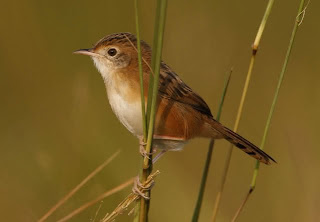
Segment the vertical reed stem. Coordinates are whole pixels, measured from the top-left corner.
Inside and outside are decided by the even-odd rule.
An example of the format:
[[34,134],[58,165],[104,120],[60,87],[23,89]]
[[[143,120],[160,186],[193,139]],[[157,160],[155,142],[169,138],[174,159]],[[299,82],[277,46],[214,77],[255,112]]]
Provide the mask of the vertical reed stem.
[[[155,116],[157,109],[157,99],[159,78],[160,70],[162,49],[164,32],[166,13],[167,4],[167,0],[158,0],[157,5],[157,9],[155,26],[154,41],[152,56],[152,67],[154,75],[150,74],[150,78],[148,95],[147,114],[147,124],[148,132],[146,133],[147,137],[146,153],[151,153],[152,149],[152,144],[154,129],[155,120]],[[148,213],[149,209],[150,201],[140,197],[140,203],[139,222],[148,222]],[[146,181],[152,170],[152,156],[149,158],[144,156],[142,167],[141,182]],[[145,194],[150,197],[150,191]]]
[[[259,44],[262,37],[263,32],[265,28],[266,23],[272,8],[274,1],[275,0],[269,0],[266,10],[261,22],[254,42],[252,46],[252,53],[251,57],[248,71],[240,102],[238,110],[236,119],[233,130],[235,132],[237,132],[240,120],[242,113],[243,107],[251,77]],[[227,156],[227,159],[224,166],[223,176],[221,182],[220,186],[220,190],[218,192],[214,207],[212,219],[213,222],[216,220],[218,210],[220,205],[220,201],[222,196],[226,180],[228,173],[232,155],[233,147],[233,145],[230,145]]]
[[[204,167],[203,173],[199,190],[198,197],[195,208],[194,213],[192,218],[192,222],[197,222],[199,218],[205,189],[207,179],[210,165],[214,146],[214,139],[211,139],[210,142],[208,149],[206,161]],[[219,121],[221,116],[222,108],[224,103],[225,95],[226,95],[230,80],[232,72],[232,68],[228,73],[225,82],[218,110],[216,120]]]
[[[137,45],[138,60],[139,70],[140,87],[141,99],[141,106],[143,133],[143,142],[147,142],[147,122],[145,110],[146,110],[145,105],[144,93],[143,78],[142,58],[141,47],[140,31],[139,24],[139,17],[138,4],[138,0],[134,0],[135,18],[136,31]],[[139,222],[140,216],[139,211],[140,213],[140,204],[137,203],[135,208],[134,215],[134,222]],[[141,168],[140,179],[141,181],[142,179],[143,170]]]
[[138,0],[136,0],[134,1],[135,5],[135,12],[136,30],[137,45],[138,57],[139,72],[140,84],[141,102],[142,117],[143,129],[143,137],[145,143],[147,140],[147,133],[146,116],[145,109],[146,111],[145,104],[144,94],[143,75],[142,60],[141,47],[140,30],[139,25],[138,6]]
[[[161,0],[157,0],[156,14],[155,18],[154,29],[154,35],[152,47],[152,53],[151,68],[153,72],[154,73],[155,65],[155,59],[156,53],[158,49],[157,48],[158,44],[157,43],[157,38],[159,30],[159,24],[160,10],[157,9],[160,9]],[[147,103],[147,129],[148,129],[150,118],[151,109],[152,99],[152,92],[154,77],[154,75],[155,74],[150,73],[149,78],[148,96]]]
[[[275,108],[280,90],[287,67],[294,41],[297,30],[300,23],[303,18],[304,13],[303,9],[305,0],[301,0],[296,18],[295,22],[290,39],[289,45],[287,51],[280,75],[275,93],[266,124],[262,140],[260,147],[263,151],[270,126],[270,125]],[[233,218],[232,221],[236,221],[236,220],[241,212],[247,201],[254,190],[255,190],[257,177],[258,175],[260,163],[261,162],[257,161],[256,164],[253,174],[252,180],[249,191],[248,192],[246,196]]]

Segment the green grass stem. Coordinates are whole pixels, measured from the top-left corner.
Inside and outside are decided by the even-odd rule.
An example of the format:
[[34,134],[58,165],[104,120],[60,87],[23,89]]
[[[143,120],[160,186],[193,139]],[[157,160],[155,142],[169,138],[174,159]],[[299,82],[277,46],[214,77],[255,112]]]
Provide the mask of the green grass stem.
[[[305,1],[301,0],[295,22],[290,39],[284,62],[280,75],[275,93],[266,124],[263,135],[262,141],[260,147],[263,151],[266,141],[266,140],[269,130],[272,118],[278,98],[280,90],[287,67],[291,52],[294,42],[297,30],[300,23],[301,23],[304,16],[304,7]],[[253,174],[252,180],[249,191],[246,196],[244,200],[238,209],[235,215],[234,216],[232,221],[235,221],[238,217],[250,196],[254,190],[256,186],[256,182],[259,170],[260,162],[258,161],[257,160]]]
[[[197,222],[199,218],[203,199],[206,183],[209,171],[214,145],[214,139],[211,139],[209,145],[208,149],[207,156],[204,167],[198,195],[198,197],[193,215],[192,220],[192,222]],[[232,68],[227,74],[227,76],[224,85],[223,92],[221,96],[220,103],[218,109],[216,120],[219,121],[221,116],[222,108],[224,103],[225,95],[226,95],[230,80],[232,72]]]
[[[152,54],[151,67],[153,71],[153,76],[150,72],[150,79],[148,92],[147,113],[147,122],[146,126],[148,130],[146,134],[147,138],[146,152],[151,153],[152,149],[153,131],[154,133],[155,116],[157,108],[157,100],[158,88],[160,69],[162,49],[164,32],[166,13],[167,4],[167,0],[157,0],[157,7],[155,27],[154,35],[153,48]],[[140,197],[140,201],[139,222],[148,222],[148,213],[149,209],[150,201]],[[149,158],[144,156],[142,167],[141,182],[146,181],[152,170],[152,156]],[[150,198],[150,191],[146,193]]]
[[[139,24],[139,15],[138,4],[138,0],[134,0],[135,18],[136,31],[137,45],[138,60],[139,70],[140,87],[141,101],[142,120],[143,132],[143,142],[147,142],[147,125],[146,112],[144,95],[143,76],[142,60],[141,45],[140,31]],[[140,217],[140,206],[139,202],[137,202],[134,213],[134,222],[138,222]],[[140,177],[140,181],[142,179],[143,169],[141,169]]]
[[[265,28],[266,23],[271,11],[274,1],[275,0],[269,0],[263,17],[258,30],[256,37],[252,46],[252,53],[251,57],[248,71],[245,83],[240,101],[239,107],[237,113],[236,119],[233,130],[235,132],[237,132],[242,113],[243,107],[251,77],[255,61],[256,56],[261,38]],[[220,201],[222,196],[225,184],[229,169],[232,155],[233,147],[233,145],[230,145],[227,156],[226,162],[225,162],[223,174],[220,186],[214,206],[213,212],[212,221],[215,221],[217,216],[218,210],[220,205]]]
[[[161,4],[159,10],[160,10],[159,17],[158,35],[156,36],[157,40],[156,48],[157,50],[153,59],[155,61],[154,64],[154,71],[153,69],[154,75],[152,91],[152,100],[150,114],[150,123],[148,127],[148,136],[147,141],[146,152],[151,152],[152,141],[153,137],[155,118],[155,116],[157,108],[157,99],[158,89],[159,79],[161,60],[162,49],[164,33],[165,22],[166,14],[167,0],[160,0]],[[145,157],[144,160],[144,168],[149,168],[149,158]]]
[[138,0],[136,0],[134,1],[135,9],[135,16],[136,34],[137,42],[138,60],[139,70],[140,84],[141,102],[142,117],[143,129],[143,134],[144,142],[146,142],[147,138],[147,133],[146,116],[145,109],[146,111],[145,104],[144,94],[143,75],[142,60],[141,47],[140,30],[139,25],[138,6]]
[[147,129],[148,129],[150,118],[151,108],[153,96],[152,98],[152,90],[154,83],[154,77],[155,63],[155,59],[154,59],[158,50],[157,45],[158,47],[157,40],[158,42],[157,37],[159,34],[159,26],[160,10],[158,10],[161,6],[161,0],[157,0],[156,12],[154,28],[154,35],[152,47],[152,53],[151,68],[153,73],[150,73],[149,80],[148,94],[147,105]]

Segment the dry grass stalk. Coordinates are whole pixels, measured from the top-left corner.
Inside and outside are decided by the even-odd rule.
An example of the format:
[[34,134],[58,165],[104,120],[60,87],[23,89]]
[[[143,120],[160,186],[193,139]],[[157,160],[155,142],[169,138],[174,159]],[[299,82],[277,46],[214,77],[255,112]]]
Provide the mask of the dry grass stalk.
[[[141,197],[140,195],[133,192],[127,196],[126,199],[121,202],[115,209],[111,214],[107,214],[100,222],[110,222],[114,220],[116,216],[123,213],[124,211],[128,209],[129,205],[133,203],[133,202],[137,200]],[[142,186],[147,188],[151,187],[154,183],[154,178],[161,172],[158,170],[153,173],[149,175],[146,181],[142,182]],[[142,192],[144,192],[144,190],[142,187],[138,186],[138,189]]]
[[[304,8],[305,0],[301,0],[300,3],[297,16],[296,17],[289,44],[285,58],[284,63],[281,70],[277,86],[271,107],[269,113],[263,135],[262,141],[260,146],[261,150],[263,150],[266,143],[266,139],[270,128],[271,122],[281,87],[283,81],[284,75],[286,72],[288,63],[295,38],[299,25],[301,25],[303,19],[305,14],[306,9],[309,3],[309,1],[305,7]],[[249,191],[248,192],[237,211],[232,220],[232,222],[235,222],[238,218],[249,198],[252,194],[255,189],[256,185],[256,182],[259,171],[260,163],[261,162],[257,161],[256,164],[253,174],[252,180]]]
[[38,222],[42,222],[44,221],[51,215],[62,205],[68,200],[84,185],[92,178],[98,173],[114,159],[120,152],[121,151],[118,151],[115,153],[105,161],[93,171],[83,180],[57,203],[44,215],[38,220]]
[[100,201],[101,201],[105,198],[113,194],[122,190],[132,184],[135,178],[132,178],[122,184],[102,194],[95,199],[88,202],[84,204],[70,213],[66,216],[56,221],[58,222],[62,222],[66,221],[70,219],[84,210]]
[[[243,108],[247,93],[253,69],[261,38],[263,33],[274,2],[274,0],[269,0],[263,17],[256,35],[254,42],[252,46],[252,54],[250,60],[249,68],[247,74],[247,75],[241,97],[233,130],[235,132],[237,132],[242,114]],[[223,194],[227,176],[229,172],[229,168],[230,166],[233,149],[233,145],[230,145],[227,155],[226,161],[224,165],[224,167],[222,179],[219,186],[219,190],[215,201],[212,218],[211,221],[214,222],[216,221],[218,212],[220,206],[221,200],[221,198]]]

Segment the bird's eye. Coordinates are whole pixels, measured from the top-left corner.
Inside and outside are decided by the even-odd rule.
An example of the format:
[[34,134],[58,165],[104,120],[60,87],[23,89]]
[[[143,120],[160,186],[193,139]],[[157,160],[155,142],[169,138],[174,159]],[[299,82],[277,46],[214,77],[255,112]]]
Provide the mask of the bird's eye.
[[115,56],[117,54],[117,50],[114,48],[112,48],[108,50],[108,54],[111,56]]

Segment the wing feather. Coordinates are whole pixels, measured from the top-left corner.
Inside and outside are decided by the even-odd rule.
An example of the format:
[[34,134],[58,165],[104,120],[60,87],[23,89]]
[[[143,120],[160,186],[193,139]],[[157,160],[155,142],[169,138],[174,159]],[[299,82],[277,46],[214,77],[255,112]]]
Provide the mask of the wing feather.
[[212,113],[211,113],[210,109],[204,100],[187,85],[182,81],[176,73],[171,70],[169,66],[168,67],[163,61],[161,64],[161,68],[159,84],[159,96],[166,99],[181,103],[181,104],[189,106],[205,115],[212,117]]

